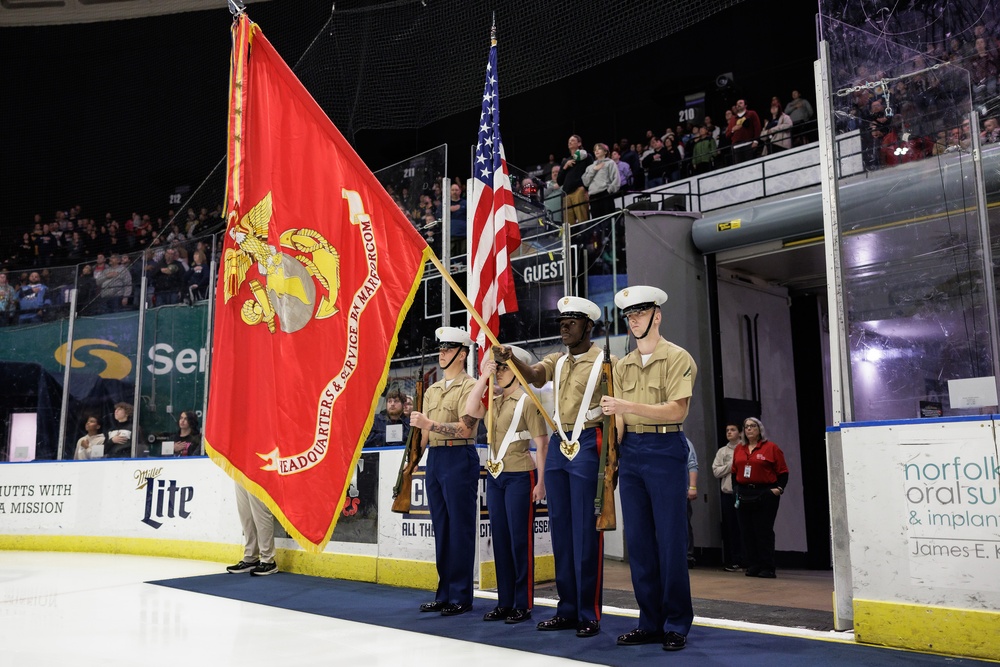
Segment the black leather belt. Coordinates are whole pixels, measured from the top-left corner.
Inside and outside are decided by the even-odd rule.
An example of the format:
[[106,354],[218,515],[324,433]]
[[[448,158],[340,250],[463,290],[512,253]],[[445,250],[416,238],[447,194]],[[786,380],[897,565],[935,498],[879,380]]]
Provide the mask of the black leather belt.
[[662,424],[658,425],[638,424],[626,426],[626,431],[630,433],[642,434],[647,433],[659,433],[661,434],[682,431],[682,424]]

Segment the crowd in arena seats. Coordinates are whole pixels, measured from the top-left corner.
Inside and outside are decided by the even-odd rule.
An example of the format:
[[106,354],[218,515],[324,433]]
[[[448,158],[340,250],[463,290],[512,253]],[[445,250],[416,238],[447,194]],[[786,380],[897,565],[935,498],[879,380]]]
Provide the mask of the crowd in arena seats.
[[222,205],[211,211],[203,207],[199,213],[190,207],[182,217],[171,211],[153,221],[148,214],[133,213],[122,224],[109,212],[100,220],[85,215],[78,204],[66,210],[57,210],[48,222],[38,213],[13,245],[5,250],[0,271],[0,325],[37,322],[58,318],[68,310],[69,289],[78,288],[77,306],[80,313],[86,315],[138,308],[143,266],[147,274],[149,305],[162,305],[205,298],[209,281],[208,263],[211,258],[211,235],[223,227]]
[[842,131],[859,130],[862,143],[862,157],[865,168],[870,171],[949,153],[971,150],[973,139],[969,110],[977,110],[981,124],[979,138],[982,145],[997,143],[1000,138],[997,115],[1000,104],[1000,35],[982,23],[973,27],[969,40],[955,35],[942,47],[928,47],[893,70],[892,75],[860,64],[851,73],[842,67],[833,75],[837,81],[849,82],[853,85],[835,100],[838,129]]
[[[155,218],[135,212],[121,223],[110,213],[91,219],[76,205],[45,220],[40,213],[5,250],[0,273],[0,326],[13,321],[35,321],[63,305],[69,287],[76,285],[86,313],[137,307],[139,277],[145,265],[154,303],[172,303],[206,293],[211,245],[194,239],[223,227],[222,207]],[[787,102],[775,95],[765,109],[752,109],[743,98],[723,111],[724,119],[717,125],[712,116],[660,130],[647,129],[640,139],[587,143],[578,137],[578,146],[562,159],[555,154],[525,173],[511,168],[512,187],[519,200],[531,204],[554,225],[563,223],[569,186],[581,200],[571,218],[588,221],[608,211],[606,199],[654,187],[816,141],[815,108],[800,92],[793,89]],[[848,93],[836,95],[834,113],[838,132],[859,132],[865,169],[874,170],[972,148],[972,129],[967,110],[975,107],[981,118],[980,141],[984,144],[1000,143],[1000,32],[982,23],[973,27],[967,41],[955,35],[945,47],[929,47],[892,71],[892,76],[857,64],[853,72],[838,68],[832,75],[837,87],[850,86]],[[453,177],[449,193],[442,192],[438,173],[428,188],[418,191],[407,179],[385,187],[396,203],[437,254],[441,255],[443,206],[449,206],[451,221],[451,255],[458,258],[465,254],[469,220],[464,177]],[[605,224],[585,231],[592,273],[614,271],[609,249],[610,226]],[[593,170],[588,180],[585,168],[567,185],[567,160],[579,160]],[[968,79],[953,69],[932,67],[941,61],[968,70]],[[617,187],[610,181],[617,171]]]

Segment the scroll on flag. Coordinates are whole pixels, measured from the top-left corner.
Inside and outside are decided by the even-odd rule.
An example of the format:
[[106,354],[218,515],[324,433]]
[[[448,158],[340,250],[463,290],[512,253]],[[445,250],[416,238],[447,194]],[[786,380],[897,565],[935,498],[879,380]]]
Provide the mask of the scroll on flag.
[[386,378],[398,331],[417,290],[430,249],[254,23],[241,13],[234,22],[230,95],[227,188],[227,222],[218,281],[209,402],[205,431],[208,454],[234,479],[266,503],[285,528],[306,550],[321,551],[331,537]]
[[[467,292],[473,306],[493,333],[499,333],[499,315],[518,311],[513,274],[510,261],[521,241],[517,218],[499,126],[499,99],[497,77],[497,44],[493,26],[473,169],[472,190],[469,208],[474,212],[469,250],[471,261],[468,276]],[[487,337],[474,318],[470,323],[470,336],[482,350],[487,347]]]

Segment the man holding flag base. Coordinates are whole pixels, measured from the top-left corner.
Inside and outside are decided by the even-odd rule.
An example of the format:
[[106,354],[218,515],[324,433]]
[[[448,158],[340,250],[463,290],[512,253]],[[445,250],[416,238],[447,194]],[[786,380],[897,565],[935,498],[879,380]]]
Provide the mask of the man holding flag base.
[[559,602],[555,616],[539,623],[536,629],[544,631],[575,629],[578,637],[590,637],[599,633],[602,601],[603,537],[596,528],[594,501],[600,457],[602,415],[600,407],[601,391],[599,381],[603,358],[602,350],[590,341],[594,326],[601,318],[600,308],[590,300],[568,295],[558,302],[560,337],[569,352],[548,354],[540,363],[529,366],[510,354],[510,347],[495,351],[496,360],[514,364],[527,381],[539,388],[552,379],[556,406],[554,418],[558,430],[551,437],[545,461],[545,478]]
[[[482,401],[493,373],[501,393],[491,397],[492,418],[488,449],[486,487],[487,503],[492,531],[498,598],[498,605],[484,616],[485,621],[504,621],[508,624],[517,624],[530,619],[533,602],[534,567],[534,504],[545,498],[544,464],[548,435],[544,419],[538,408],[530,401],[508,364],[488,360],[466,406],[466,412],[481,419],[487,411]],[[522,348],[511,346],[514,356],[525,365],[530,363],[532,355]],[[537,467],[528,450],[533,440],[538,453]]]
[[424,412],[411,412],[410,426],[422,430],[421,449],[429,448],[426,463],[426,491],[434,533],[437,569],[439,582],[434,601],[420,605],[421,612],[438,612],[446,616],[460,615],[472,609],[476,541],[477,537],[479,459],[474,440],[478,419],[467,415],[466,406],[476,382],[465,371],[465,364],[472,342],[467,332],[454,327],[439,327],[435,333],[439,343],[439,364],[445,377],[429,387],[424,394]]

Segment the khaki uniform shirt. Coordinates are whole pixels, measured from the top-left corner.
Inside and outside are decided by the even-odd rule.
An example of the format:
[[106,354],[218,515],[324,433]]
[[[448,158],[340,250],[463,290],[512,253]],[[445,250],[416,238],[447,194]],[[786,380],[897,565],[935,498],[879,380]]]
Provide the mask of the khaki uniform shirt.
[[[520,388],[507,397],[500,396],[494,399],[494,414],[493,433],[490,456],[498,452],[513,418],[517,402],[526,393]],[[535,469],[535,463],[529,453],[531,439],[524,439],[511,442],[503,459],[505,472],[523,472]],[[528,431],[532,438],[539,436],[547,436],[548,433],[544,419],[532,400],[525,400],[516,431]]]
[[[440,423],[453,423],[460,422],[465,413],[466,402],[475,384],[475,380],[463,372],[456,377],[447,388],[443,379],[433,384],[424,394],[424,414],[433,421]],[[429,433],[428,446],[441,446],[457,438],[432,431]],[[470,444],[474,442],[475,434],[467,440]]]
[[[570,438],[595,361],[603,356],[603,351],[595,344],[578,358],[566,353],[554,353],[545,356],[540,363],[545,367],[546,380],[554,380],[556,364],[561,357],[568,356],[561,369],[558,395],[554,399],[559,401],[559,416],[563,423],[561,428]],[[599,379],[593,393],[588,410],[599,407],[602,393]],[[598,409],[596,418],[585,421],[584,429],[602,425],[603,419]]]
[[[658,342],[651,356],[644,366],[638,349],[632,351],[616,364],[615,371],[615,390],[618,398],[641,404],[654,405],[691,397],[697,372],[696,364],[690,354],[682,348],[661,338]],[[629,413],[623,415],[625,426],[640,424],[656,424],[656,421]],[[688,401],[688,412],[691,405]]]

